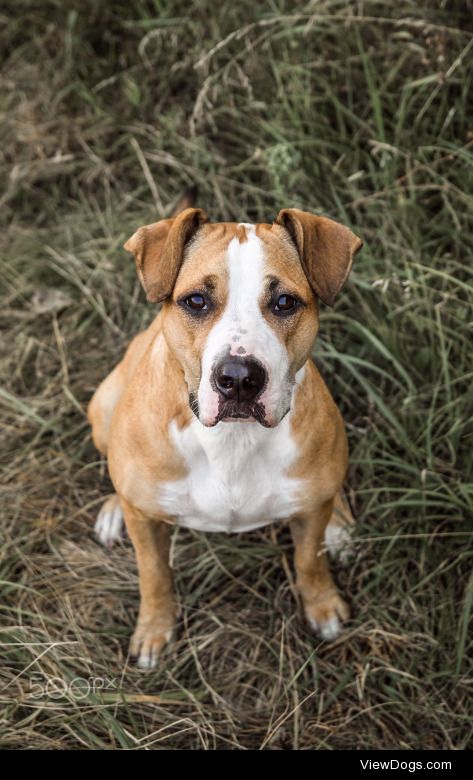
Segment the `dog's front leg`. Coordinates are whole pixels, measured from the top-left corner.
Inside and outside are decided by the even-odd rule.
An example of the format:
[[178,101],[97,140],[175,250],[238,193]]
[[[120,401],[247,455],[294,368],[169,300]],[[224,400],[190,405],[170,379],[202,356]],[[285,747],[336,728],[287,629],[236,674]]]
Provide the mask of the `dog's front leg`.
[[325,529],[332,515],[334,501],[330,500],[313,508],[291,520],[291,531],[295,546],[295,563],[297,588],[301,596],[308,621],[321,637],[328,640],[333,639],[341,632],[342,621],[348,618],[348,607],[339,595],[330,572],[324,546]]
[[150,519],[122,499],[121,501],[128,533],[135,549],[137,559],[141,600],[137,625],[130,644],[130,653],[138,658],[138,667],[151,669],[156,666],[158,654],[171,637],[175,623],[177,610],[173,591],[171,570],[169,565],[170,525],[163,521]]

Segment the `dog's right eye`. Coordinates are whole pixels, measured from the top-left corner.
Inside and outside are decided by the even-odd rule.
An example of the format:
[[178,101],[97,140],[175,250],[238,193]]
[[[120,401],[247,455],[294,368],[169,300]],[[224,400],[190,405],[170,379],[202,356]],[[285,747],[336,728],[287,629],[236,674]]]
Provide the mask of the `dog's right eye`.
[[184,299],[184,302],[187,307],[195,311],[204,311],[208,308],[207,303],[203,295],[196,293],[191,295]]

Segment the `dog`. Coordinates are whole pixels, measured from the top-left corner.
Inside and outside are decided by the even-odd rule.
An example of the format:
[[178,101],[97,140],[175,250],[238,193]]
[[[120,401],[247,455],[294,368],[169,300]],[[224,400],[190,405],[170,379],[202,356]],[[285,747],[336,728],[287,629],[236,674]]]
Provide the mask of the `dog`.
[[318,301],[332,306],[363,243],[351,230],[333,220],[293,208],[281,209],[274,223],[211,223],[204,210],[193,207],[186,197],[172,217],[138,229],[123,247],[134,255],[138,275],[150,303],[163,303],[151,326],[133,339],[121,361],[96,390],[87,410],[95,446],[108,460],[109,473],[116,492],[104,504],[97,518],[96,534],[108,546],[121,536],[123,518],[136,553],[140,588],[140,609],[129,652],[143,669],[153,668],[163,647],[172,636],[177,614],[169,560],[170,534],[174,524],[208,532],[245,532],[279,521],[289,522],[295,548],[296,583],[309,624],[326,641],[337,637],[349,612],[331,577],[325,550],[337,546],[353,519],[342,490],[348,463],[348,446],[342,417],[310,355],[318,330]]

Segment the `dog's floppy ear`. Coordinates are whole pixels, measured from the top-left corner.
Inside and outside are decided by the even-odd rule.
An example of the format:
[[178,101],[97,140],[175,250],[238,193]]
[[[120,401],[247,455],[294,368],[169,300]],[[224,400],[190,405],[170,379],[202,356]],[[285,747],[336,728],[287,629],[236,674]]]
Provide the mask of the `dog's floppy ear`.
[[124,248],[134,254],[138,275],[145,291],[149,302],[156,303],[165,299],[171,294],[179,272],[183,257],[185,246],[201,225],[209,221],[207,214],[202,209],[188,208],[173,218],[160,220],[159,222],[139,228],[128,241],[124,244]]
[[332,306],[350,271],[355,254],[364,244],[350,229],[328,218],[316,216],[298,209],[284,209],[279,212],[275,222],[287,230],[298,250],[305,273],[314,292],[327,304]]

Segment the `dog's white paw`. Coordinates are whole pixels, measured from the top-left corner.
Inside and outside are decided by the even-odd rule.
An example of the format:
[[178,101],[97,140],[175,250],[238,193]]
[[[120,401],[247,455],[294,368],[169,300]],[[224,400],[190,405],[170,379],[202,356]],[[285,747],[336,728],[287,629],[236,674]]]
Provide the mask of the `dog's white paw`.
[[333,512],[325,531],[324,547],[331,557],[337,557],[344,565],[354,552],[353,547],[353,533],[355,526],[355,521],[349,505],[345,495],[342,491],[336,495],[334,502]]
[[97,517],[94,529],[98,540],[106,547],[111,548],[117,542],[122,540],[123,536],[123,514],[118,496],[114,494],[105,501]]
[[146,670],[150,670],[156,668],[158,659],[159,652],[149,651],[140,653],[138,658],[136,664],[139,669]]
[[130,643],[130,655],[136,658],[136,663],[137,667],[143,670],[149,670],[153,669],[157,666],[159,655],[167,643],[171,640],[173,633],[173,628],[164,629],[158,620],[156,627],[149,626],[144,628],[138,624]]
[[330,590],[324,593],[315,595],[313,599],[305,603],[305,611],[307,619],[310,625],[320,638],[327,641],[332,641],[338,637],[343,631],[343,622],[349,618],[349,609],[336,590]]
[[333,641],[340,635],[343,629],[342,623],[337,616],[334,616],[324,621],[318,621],[311,617],[308,617],[309,623],[314,631],[323,639],[327,641]]
[[342,563],[346,563],[348,559],[353,552],[352,533],[352,526],[348,526],[340,525],[330,522],[325,531],[325,547],[331,557],[338,557]]

